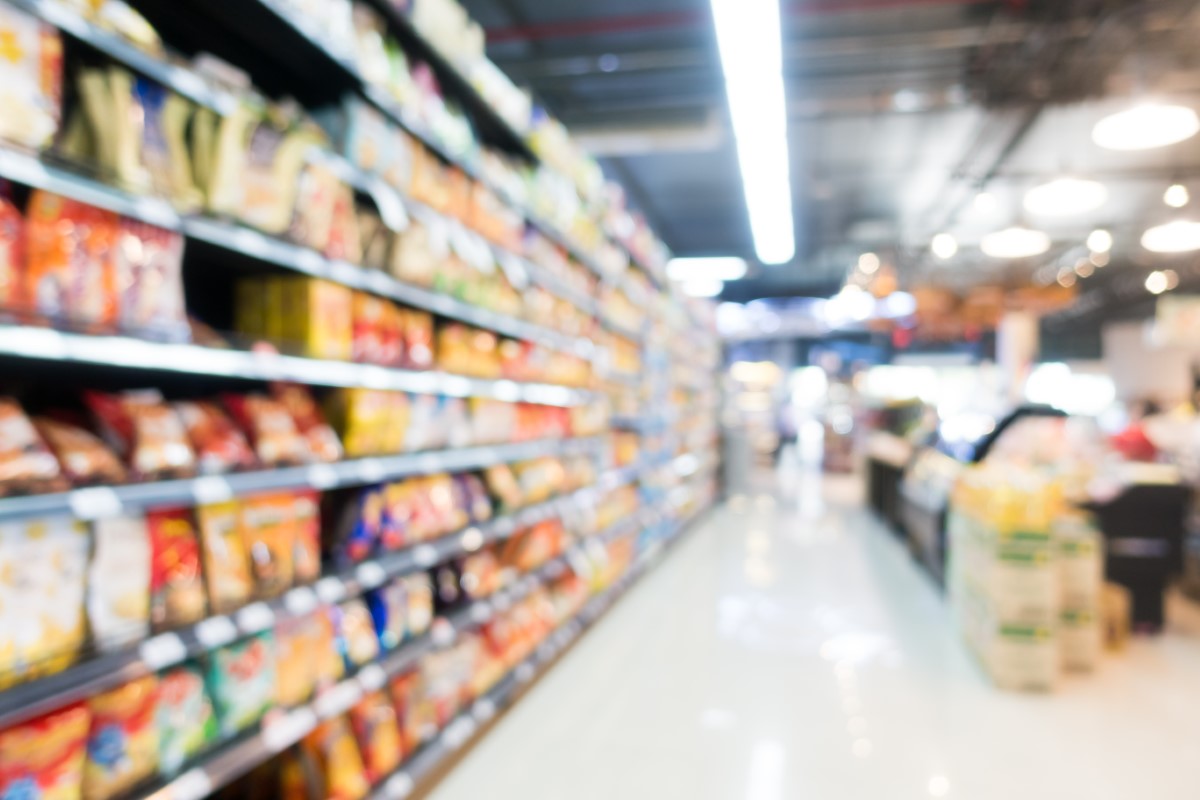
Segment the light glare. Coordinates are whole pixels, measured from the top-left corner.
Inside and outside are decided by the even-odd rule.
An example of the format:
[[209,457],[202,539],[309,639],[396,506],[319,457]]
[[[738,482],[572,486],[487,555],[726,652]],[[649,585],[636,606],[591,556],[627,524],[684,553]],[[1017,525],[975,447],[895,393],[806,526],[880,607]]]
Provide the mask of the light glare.
[[1107,230],[1101,229],[1096,229],[1089,234],[1086,242],[1089,249],[1092,253],[1107,253],[1112,250],[1113,242],[1113,237]]
[[1098,145],[1107,149],[1121,151],[1131,151],[1153,149],[1170,145],[1189,139],[1200,132],[1200,119],[1192,108],[1172,105],[1147,104],[1108,116],[1097,123],[1093,130],[1093,141]]
[[1174,184],[1165,191],[1163,199],[1165,204],[1174,208],[1181,208],[1187,205],[1190,201],[1190,195],[1187,187],[1181,184]]
[[1049,237],[1044,232],[1018,227],[1012,227],[987,235],[982,239],[980,247],[985,254],[994,258],[1009,259],[1026,258],[1042,254],[1049,250],[1051,243]]
[[1030,213],[1047,216],[1064,216],[1083,213],[1097,209],[1107,200],[1108,193],[1103,184],[1093,181],[1067,177],[1062,177],[1034,188],[1027,193],[1024,200],[1024,206]]
[[728,281],[737,280],[745,276],[747,269],[745,260],[734,257],[702,257],[700,258],[675,258],[668,261],[667,272],[669,278],[676,281],[715,280]]
[[931,243],[931,249],[935,256],[943,260],[948,260],[958,253],[958,242],[951,234],[945,233],[941,233],[934,236]]
[[710,298],[715,297],[721,294],[724,288],[724,282],[718,279],[699,279],[685,281],[681,283],[682,289],[685,294],[691,297],[704,298]]
[[1200,222],[1188,220],[1178,220],[1154,227],[1144,232],[1141,241],[1144,248],[1152,252],[1163,253],[1177,253],[1188,252],[1200,249]]

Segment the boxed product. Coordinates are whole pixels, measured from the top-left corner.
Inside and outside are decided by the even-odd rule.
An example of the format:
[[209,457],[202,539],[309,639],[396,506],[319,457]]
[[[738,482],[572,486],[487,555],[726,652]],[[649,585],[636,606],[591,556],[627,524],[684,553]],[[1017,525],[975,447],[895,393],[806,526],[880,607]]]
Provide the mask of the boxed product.
[[197,665],[189,663],[169,669],[160,676],[157,708],[155,718],[157,734],[159,770],[165,775],[171,776],[178,772],[184,764],[214,744],[218,737],[218,725],[215,712],[205,686],[203,674]]
[[88,619],[93,641],[100,650],[112,650],[146,638],[150,632],[151,590],[153,554],[147,521],[142,517],[116,517],[97,520],[92,527],[93,550],[88,575],[87,603]]
[[148,676],[133,681],[117,689],[92,697],[87,704],[91,717],[82,793],[83,800],[109,800],[127,791],[156,773],[159,761],[156,715],[159,692],[158,676]]
[[341,389],[331,394],[327,406],[328,416],[341,438],[347,456],[352,458],[399,453],[402,448],[409,412],[407,395],[399,392],[361,388]]
[[75,800],[81,796],[89,723],[89,713],[85,704],[77,704],[0,732],[0,798],[45,798],[49,800]]
[[274,704],[276,691],[275,642],[271,633],[262,633],[216,651],[210,657],[207,685],[214,704],[222,735],[232,736],[259,721]]
[[0,523],[0,688],[62,670],[74,661],[84,642],[86,577],[89,549],[88,531],[84,525],[68,516],[27,519]]
[[0,8],[0,38],[7,43],[5,58],[0,59],[0,106],[6,110],[0,117],[0,138],[29,148],[40,149],[49,145],[58,131],[61,118],[62,92],[63,47],[60,35],[53,27],[9,5]]
[[274,279],[283,289],[283,306],[268,308],[268,316],[277,315],[281,317],[279,325],[283,332],[283,341],[298,348],[301,353],[312,358],[339,360],[351,360],[353,356],[353,290],[339,284],[318,279],[299,277],[285,277]]

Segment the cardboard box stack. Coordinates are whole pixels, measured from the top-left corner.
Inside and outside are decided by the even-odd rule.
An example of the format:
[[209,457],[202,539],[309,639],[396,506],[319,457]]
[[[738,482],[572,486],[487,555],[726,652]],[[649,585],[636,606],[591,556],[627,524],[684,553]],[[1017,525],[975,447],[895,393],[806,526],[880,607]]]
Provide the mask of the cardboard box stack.
[[949,582],[952,603],[965,639],[997,686],[1010,689],[1049,691],[1055,687],[1063,670],[1088,670],[1094,667],[1101,649],[1100,606],[1102,571],[1100,536],[1084,516],[1067,508],[1058,481],[1040,474],[994,467],[981,467],[968,472],[955,488],[948,523],[950,557]]

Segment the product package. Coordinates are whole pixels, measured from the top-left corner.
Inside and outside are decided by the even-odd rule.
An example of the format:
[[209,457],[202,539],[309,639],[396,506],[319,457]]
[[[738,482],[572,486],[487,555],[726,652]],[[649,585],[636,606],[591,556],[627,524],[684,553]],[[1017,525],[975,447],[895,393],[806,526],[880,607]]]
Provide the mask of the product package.
[[33,798],[49,800],[76,800],[80,799],[89,726],[89,713],[85,704],[77,704],[0,732],[0,798]]
[[114,213],[43,191],[35,191],[28,203],[27,254],[24,295],[34,313],[41,317],[88,326],[110,327],[116,322],[118,301],[115,270],[116,250],[120,218]]
[[183,424],[196,455],[199,473],[208,474],[219,474],[253,467],[256,463],[255,454],[241,431],[216,403],[203,401],[175,402],[174,408]]
[[400,452],[408,425],[408,399],[404,393],[362,388],[341,389],[331,394],[328,406],[329,416],[340,436],[347,456],[353,458],[384,454],[391,454]]
[[275,643],[271,633],[263,633],[216,651],[211,655],[208,673],[208,685],[222,734],[230,737],[258,722],[273,705],[276,691],[275,656]]
[[302,464],[310,461],[312,457],[307,441],[297,428],[295,421],[284,404],[265,395],[259,394],[242,395],[226,394],[223,398],[224,404],[243,431],[248,434],[258,460],[266,466],[278,466]]
[[73,486],[112,485],[124,482],[127,477],[126,469],[113,451],[99,438],[82,427],[56,418],[41,416],[33,419],[34,427],[56,456],[65,476]]
[[25,254],[25,218],[13,201],[11,186],[6,182],[0,182],[0,312],[6,315],[19,313],[25,309],[25,299],[23,293]]
[[148,512],[146,517],[152,548],[151,587],[151,622],[155,630],[169,629],[197,622],[205,616],[207,609],[206,593],[201,570],[201,558],[199,542],[189,509],[161,509]]
[[322,557],[320,495],[317,491],[298,491],[292,494],[293,509],[292,516],[294,535],[294,551],[293,564],[294,582],[299,583],[311,583],[320,577]]
[[121,219],[115,251],[115,279],[118,290],[118,325],[122,330],[170,341],[186,340],[189,336],[186,320],[182,271],[183,239],[181,234],[156,227],[136,220]]
[[9,521],[0,525],[0,690],[22,681],[60,671],[74,661],[85,640],[85,600],[89,539],[86,526],[68,516]]
[[320,795],[327,800],[362,800],[371,789],[364,764],[351,729],[345,717],[336,717],[320,723],[302,742],[302,750],[316,765],[319,772],[324,778],[324,785]]
[[393,649],[405,640],[408,634],[407,618],[408,610],[408,600],[405,580],[399,579],[367,594],[367,602],[373,621],[377,637],[384,651]]
[[49,145],[58,131],[61,119],[62,93],[63,47],[59,34],[54,28],[13,7],[5,6],[0,11],[0,39],[6,42],[6,55],[0,62],[0,106],[6,109],[0,124],[0,138],[29,148],[40,149]]
[[155,774],[159,764],[156,719],[159,690],[158,677],[151,675],[131,682],[117,689],[92,697],[87,703],[91,716],[82,794],[83,800],[110,800]]
[[160,676],[156,719],[159,765],[160,771],[167,776],[175,775],[184,764],[216,742],[218,735],[218,724],[212,703],[206,690],[202,671],[194,664],[190,663],[171,668]]
[[34,426],[17,401],[11,398],[0,397],[0,496],[63,490],[68,486],[55,456],[42,440]]
[[195,509],[204,559],[204,572],[211,609],[215,614],[227,614],[247,604],[254,593],[254,583],[251,573],[246,541],[243,539],[241,509],[236,500],[200,506]]
[[435,709],[429,699],[422,671],[418,669],[398,676],[391,681],[389,689],[400,723],[404,751],[409,754],[434,737],[438,730]]
[[403,740],[395,707],[383,691],[366,693],[362,700],[352,708],[349,715],[351,723],[366,769],[369,780],[373,783],[379,782],[398,768],[404,755]]
[[292,586],[294,578],[295,534],[294,516],[296,503],[290,494],[256,496],[244,499],[241,504],[241,523],[242,537],[250,557],[250,566],[257,597],[270,599],[278,596]]
[[339,532],[336,548],[336,557],[344,563],[358,563],[376,553],[380,547],[384,532],[386,504],[384,487],[375,486],[362,489],[344,508],[338,528]]
[[194,473],[196,466],[195,455],[188,440],[186,430],[178,416],[155,389],[112,395],[91,391],[84,392],[84,399],[95,418],[104,437],[126,461],[136,479],[155,479],[175,477],[188,477]]
[[148,637],[150,630],[151,590],[153,553],[147,523],[144,517],[116,517],[97,520],[92,526],[93,551],[88,574],[87,607],[92,639],[100,650],[113,650]]
[[379,654],[379,641],[375,634],[374,623],[365,603],[361,600],[350,600],[340,605],[337,610],[337,627],[339,635],[339,647],[346,661],[347,669],[356,669],[374,660]]
[[339,615],[336,608],[322,608],[313,615],[314,625],[311,633],[313,644],[312,653],[314,662],[317,689],[323,689],[335,684],[346,675],[345,662],[339,648],[337,624],[335,618]]
[[405,590],[408,605],[406,617],[407,628],[409,637],[414,638],[421,636],[428,632],[432,624],[434,609],[433,589],[431,580],[426,573],[415,574],[404,578]]
[[320,462],[334,462],[340,460],[344,454],[341,443],[333,429],[328,423],[308,388],[299,384],[272,384],[271,391],[272,397],[286,408],[292,417],[296,427],[306,439],[313,460]]
[[317,686],[318,653],[315,649],[321,642],[320,622],[316,615],[281,622],[276,629],[276,702],[280,707],[289,708],[305,702],[312,696]]

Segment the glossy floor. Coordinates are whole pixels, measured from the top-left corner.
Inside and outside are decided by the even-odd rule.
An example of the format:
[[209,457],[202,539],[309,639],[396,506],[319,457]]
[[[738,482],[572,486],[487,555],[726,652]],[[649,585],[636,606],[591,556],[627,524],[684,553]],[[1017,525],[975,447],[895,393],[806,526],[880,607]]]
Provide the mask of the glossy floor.
[[434,800],[729,800],[965,798],[1152,798],[1164,800],[1200,797],[1200,630],[1177,625],[1161,638],[1138,640],[1125,654],[1108,656],[1098,674],[1071,678],[1053,695],[1013,695],[993,690],[954,636],[943,600],[892,537],[862,509],[855,481],[783,474],[771,491],[738,499],[707,517],[530,692],[436,789]]

